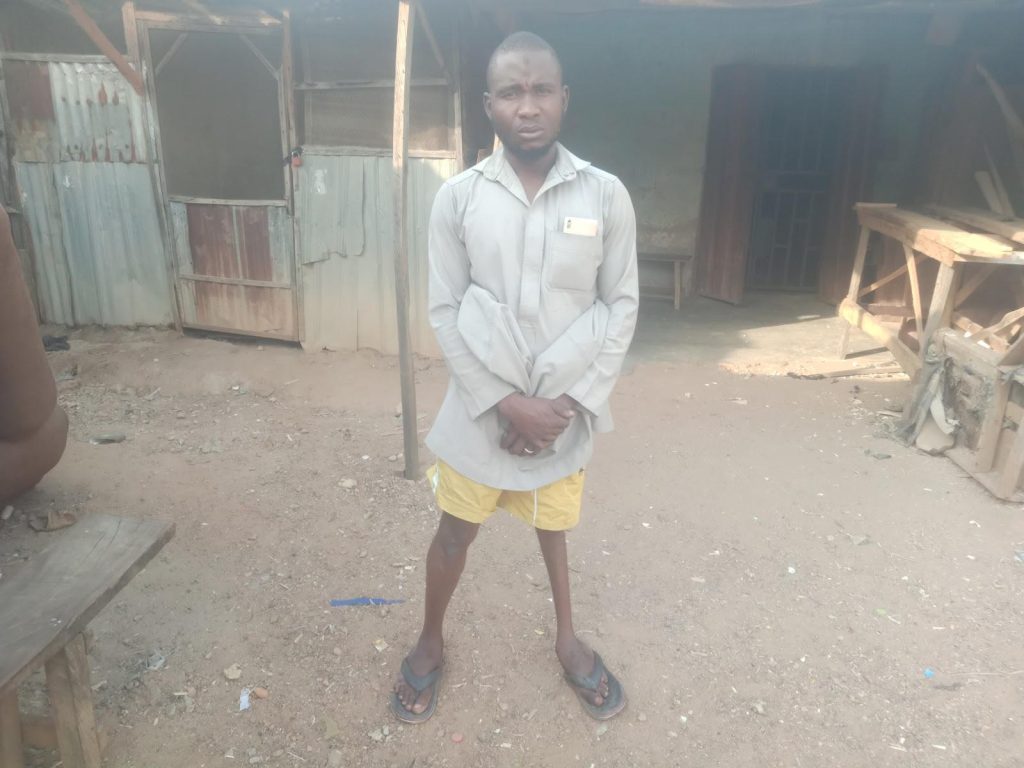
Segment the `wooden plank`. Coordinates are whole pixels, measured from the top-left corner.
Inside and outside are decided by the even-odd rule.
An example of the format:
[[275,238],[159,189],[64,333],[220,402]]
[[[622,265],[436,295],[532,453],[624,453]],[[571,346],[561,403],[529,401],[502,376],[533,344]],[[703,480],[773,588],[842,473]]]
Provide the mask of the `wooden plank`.
[[743,300],[752,219],[756,194],[755,186],[757,161],[755,148],[761,107],[763,70],[753,64],[739,63],[717,67],[713,72],[708,137],[696,254],[698,292],[702,295],[735,304]]
[[995,238],[986,235],[967,232],[951,223],[915,212],[897,208],[885,208],[858,206],[858,214],[862,223],[891,236],[918,251],[944,262],[955,261],[957,256],[971,256],[997,259],[1013,253],[1012,247]]
[[122,20],[126,43],[126,47],[129,61],[136,71],[142,72],[142,62],[138,36],[135,5],[134,0],[125,0],[122,5]]
[[101,768],[101,757],[92,702],[89,671],[84,636],[79,633],[46,662],[46,678],[48,694],[53,712],[60,755],[64,768]]
[[409,77],[411,66],[414,24],[412,15],[417,12],[418,0],[399,0],[396,41],[393,136],[393,164],[395,252],[394,258],[399,364],[403,414],[403,439],[405,463],[405,477],[410,480],[419,478],[419,455],[415,382],[409,321],[410,300],[409,282],[407,211],[407,195],[408,173],[407,169],[410,91]]
[[[923,317],[922,304],[917,267],[917,256],[914,251],[907,246],[904,246],[906,261],[906,265],[908,269],[908,281],[910,286],[914,311],[915,327],[919,341],[922,337],[923,327]],[[923,355],[925,345],[921,344],[921,354]]]
[[847,298],[840,305],[839,314],[850,326],[859,328],[877,342],[885,346],[893,355],[902,368],[909,374],[915,373],[920,368],[921,363],[916,353],[904,344],[893,330],[884,325],[854,302]]
[[98,48],[114,65],[130,84],[139,96],[143,96],[145,92],[141,74],[132,68],[126,58],[113,44],[96,24],[77,0],[63,0],[73,19]]
[[[861,226],[857,248],[855,254],[847,297],[849,302],[856,306],[860,288],[871,232],[867,227]],[[844,359],[848,356],[851,322],[842,329],[839,347],[839,359]]]
[[146,90],[146,97],[142,100],[148,129],[145,133],[148,156],[152,161],[147,164],[154,198],[158,203],[159,222],[165,257],[165,267],[172,293],[171,302],[174,326],[179,335],[183,331],[181,294],[176,276],[175,255],[175,245],[170,225],[172,219],[164,172],[164,162],[156,96],[156,86],[153,69],[149,30],[145,24],[140,22],[136,11],[136,36],[144,65],[141,69]]
[[929,210],[944,218],[964,224],[1013,241],[1020,244],[1024,244],[1024,219],[998,216],[989,211],[973,208],[957,208],[942,206],[929,206]]
[[919,340],[922,355],[926,354],[929,343],[935,333],[940,327],[948,326],[952,316],[952,304],[951,299],[957,274],[955,266],[943,264],[939,268],[934,288],[931,297],[928,316],[924,332]]
[[1024,334],[1021,334],[1007,349],[999,361],[999,365],[1004,366],[1018,366],[1024,364]]
[[21,728],[21,720],[18,705],[18,693],[16,688],[0,695],[0,768],[23,768],[24,764],[23,759],[24,755]]
[[1002,468],[999,472],[999,476],[996,487],[996,495],[1003,499],[1010,498],[1016,493],[1021,481],[1022,471],[1024,471],[1024,429],[1018,429],[1015,434],[1011,449],[1006,457]]
[[1005,378],[997,373],[992,381],[994,388],[993,395],[986,408],[979,432],[979,436],[974,461],[974,472],[989,472],[993,467],[999,441],[1003,428],[1004,417],[1013,379]]
[[280,20],[265,12],[255,12],[251,14],[230,15],[220,14],[213,18],[196,15],[163,12],[152,10],[136,10],[136,19],[151,26],[166,29],[175,29],[187,31],[202,31],[224,26],[231,27],[233,32],[243,28],[250,32],[262,30],[268,31],[281,25]]
[[[387,79],[379,79],[375,80],[351,80],[329,81],[314,81],[298,83],[294,86],[296,90],[303,91],[366,89],[382,88],[391,89],[395,87],[395,81]],[[449,85],[447,81],[443,78],[419,78],[410,81],[410,87],[437,87]]]
[[465,140],[463,122],[463,99],[461,69],[461,22],[457,20],[453,56],[453,69],[455,73],[455,81],[452,88],[454,123],[453,129],[454,137],[454,149],[458,158],[457,171],[462,172],[466,168],[465,149]]
[[972,338],[975,341],[984,341],[1009,328],[1019,321],[1024,317],[1024,307],[1008,312],[996,323],[990,326],[985,328]]
[[[888,275],[861,289],[857,298],[863,298],[867,296],[896,279],[907,273],[909,266],[905,264],[890,272]],[[915,259],[920,257],[915,254]]]
[[957,292],[954,301],[954,307],[958,307],[964,303],[992,274],[996,269],[998,265],[983,264],[977,266],[971,278],[962,285]]
[[90,515],[68,530],[55,535],[55,542],[0,582],[0,649],[0,694],[12,689],[83,630],[88,623],[173,536],[174,525],[163,522],[127,519],[104,515]]
[[[21,737],[23,745],[30,748],[55,750],[59,748],[56,732],[56,727],[52,718],[46,716],[23,714],[21,718]],[[100,748],[102,752],[104,745],[103,731],[101,727],[99,731]]]
[[239,36],[243,42],[271,75],[278,80],[280,75],[278,68],[271,64],[257,46],[244,34],[240,34]]

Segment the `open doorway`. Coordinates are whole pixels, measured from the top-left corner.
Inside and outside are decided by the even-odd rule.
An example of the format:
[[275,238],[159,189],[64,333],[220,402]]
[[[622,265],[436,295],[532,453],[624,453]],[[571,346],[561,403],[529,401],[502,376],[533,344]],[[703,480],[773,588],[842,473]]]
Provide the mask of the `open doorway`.
[[768,69],[745,63],[718,68],[714,73],[697,257],[698,291],[703,295],[739,305],[747,289],[817,292],[824,300],[838,301],[849,278],[857,231],[852,205],[863,196],[871,163],[871,137],[881,79],[876,71],[827,68]]

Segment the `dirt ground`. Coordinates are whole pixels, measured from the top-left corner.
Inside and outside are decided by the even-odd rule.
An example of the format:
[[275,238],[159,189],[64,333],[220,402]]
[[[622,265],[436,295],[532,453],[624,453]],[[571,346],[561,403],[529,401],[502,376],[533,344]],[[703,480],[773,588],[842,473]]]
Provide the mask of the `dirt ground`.
[[[929,457],[890,441],[886,410],[902,401],[906,380],[805,380],[725,371],[716,357],[658,354],[642,339],[613,400],[618,430],[601,438],[589,472],[583,521],[569,539],[577,626],[624,681],[631,703],[621,717],[603,726],[587,718],[562,678],[552,649],[554,624],[544,568],[531,531],[501,515],[482,530],[448,616],[446,673],[435,718],[420,727],[401,726],[389,714],[385,698],[421,617],[424,554],[438,517],[425,483],[402,480],[396,361],[371,354],[307,353],[286,346],[179,337],[167,332],[83,330],[72,334],[71,351],[50,354],[73,429],[65,457],[0,532],[0,570],[5,578],[59,533],[33,534],[25,516],[50,508],[174,520],[174,541],[91,623],[93,678],[99,712],[110,732],[108,765],[126,768],[505,766],[1020,766],[1024,709],[1024,561],[1023,510],[994,500],[946,459]],[[420,428],[426,431],[446,383],[443,364],[418,362]],[[330,607],[331,600],[361,595],[406,600],[392,607]],[[45,706],[38,679],[23,686],[23,710]],[[270,696],[239,712],[240,690],[264,686]],[[127,435],[123,444],[92,445],[89,438],[110,431]],[[34,766],[53,767],[54,754],[35,753]],[[223,671],[236,663],[242,677],[228,681]]]

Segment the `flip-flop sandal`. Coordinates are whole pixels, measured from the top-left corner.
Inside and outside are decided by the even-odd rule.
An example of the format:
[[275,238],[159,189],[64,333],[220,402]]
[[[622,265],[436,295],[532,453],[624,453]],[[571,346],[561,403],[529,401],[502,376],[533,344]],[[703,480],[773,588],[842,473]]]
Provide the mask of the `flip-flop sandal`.
[[433,686],[433,691],[426,709],[421,713],[416,713],[406,708],[396,692],[392,691],[390,697],[391,708],[396,717],[403,722],[414,724],[425,722],[434,714],[438,697],[438,683],[443,670],[443,664],[423,676],[416,675],[412,670],[406,658],[401,664],[401,672],[405,683],[414,690],[418,699],[422,692]]
[[[590,716],[597,720],[607,720],[618,714],[625,708],[627,701],[623,688],[618,680],[605,666],[599,654],[595,650],[593,669],[588,677],[580,677],[566,672],[565,676],[580,700],[583,706]],[[596,706],[584,695],[584,691],[596,694],[603,674],[607,679],[608,694],[601,706]]]

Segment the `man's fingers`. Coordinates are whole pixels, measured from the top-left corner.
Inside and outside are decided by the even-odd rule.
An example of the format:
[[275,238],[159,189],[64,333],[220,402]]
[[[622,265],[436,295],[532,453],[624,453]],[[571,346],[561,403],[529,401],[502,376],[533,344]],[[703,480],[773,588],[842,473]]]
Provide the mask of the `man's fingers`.
[[523,455],[524,451],[528,444],[524,437],[517,435],[515,440],[507,450],[514,455]]
[[505,450],[508,450],[519,436],[513,429],[509,428],[504,434],[500,443],[500,447]]

